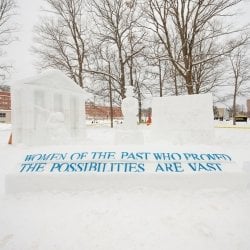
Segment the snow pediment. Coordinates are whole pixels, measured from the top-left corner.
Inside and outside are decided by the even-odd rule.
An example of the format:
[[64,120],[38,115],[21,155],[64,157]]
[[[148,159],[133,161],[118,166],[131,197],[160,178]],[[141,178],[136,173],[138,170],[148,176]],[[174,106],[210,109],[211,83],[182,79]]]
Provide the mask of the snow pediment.
[[68,91],[73,92],[80,95],[84,94],[85,95],[89,95],[84,90],[71,79],[59,70],[53,70],[48,70],[44,72],[37,75],[37,76],[25,79],[20,81],[13,85],[17,88],[28,87],[28,86],[33,87],[43,88],[49,90],[49,89],[53,90]]

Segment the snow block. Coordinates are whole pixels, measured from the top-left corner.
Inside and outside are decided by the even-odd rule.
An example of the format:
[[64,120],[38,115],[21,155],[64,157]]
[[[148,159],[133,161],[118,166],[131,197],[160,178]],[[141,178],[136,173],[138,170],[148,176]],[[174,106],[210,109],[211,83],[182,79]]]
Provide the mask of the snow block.
[[211,94],[200,94],[196,95],[174,96],[153,98],[152,103],[152,138],[156,141],[164,141],[168,143],[182,144],[183,143],[194,143],[209,144],[212,140],[214,136],[213,113],[213,103]]
[[105,190],[109,189],[114,190],[124,190],[132,188],[152,188],[168,190],[192,190],[211,189],[224,188],[232,190],[241,189],[246,189],[250,188],[250,174],[238,173],[208,174],[198,174],[200,175],[188,174],[182,175],[176,174],[172,175],[152,174],[110,174],[106,173],[98,175],[96,174],[49,174],[42,174],[38,175],[32,174],[26,174],[21,176],[20,174],[10,174],[6,176],[5,181],[5,194],[44,192],[76,192],[98,190]]

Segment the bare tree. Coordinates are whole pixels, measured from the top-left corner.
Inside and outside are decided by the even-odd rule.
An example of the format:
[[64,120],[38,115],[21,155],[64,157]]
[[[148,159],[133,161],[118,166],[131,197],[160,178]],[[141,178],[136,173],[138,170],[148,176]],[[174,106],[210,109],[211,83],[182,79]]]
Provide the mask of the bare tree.
[[[228,22],[221,22],[220,18],[231,15],[229,11],[243,0],[171,0],[167,1],[163,0],[147,0],[145,6],[145,12],[147,15],[147,28],[156,34],[163,45],[165,49],[166,58],[170,61],[180,76],[184,79],[187,92],[189,94],[199,93],[202,88],[201,84],[214,84],[214,79],[210,82],[198,80],[197,70],[205,70],[204,65],[230,52],[245,42],[244,38],[240,39],[231,46],[227,46],[226,40],[234,34],[238,33],[240,30],[233,30]],[[207,49],[203,50],[199,50],[202,43],[206,45]],[[208,50],[209,46],[213,50]],[[175,59],[178,54],[178,60]],[[179,42],[176,45],[175,41]],[[205,48],[203,44],[202,48]],[[196,74],[196,79],[194,78]]]
[[38,66],[40,69],[49,68],[56,68],[62,70],[72,78],[76,83],[82,87],[84,86],[84,72],[83,72],[87,49],[86,46],[86,28],[84,24],[84,16],[83,11],[84,4],[83,0],[45,0],[49,7],[45,11],[47,15],[42,21],[41,24],[37,25],[35,29],[35,46],[33,47],[33,51],[38,57]]
[[120,80],[116,78],[116,74],[112,71],[116,69],[114,69],[113,60],[114,56],[111,51],[109,47],[104,48],[100,46],[92,44],[90,52],[91,52],[91,56],[88,61],[91,66],[91,69],[87,69],[85,70],[91,78],[90,80],[91,82],[90,86],[86,85],[88,91],[92,93],[96,97],[99,99],[103,99],[105,103],[109,103],[110,109],[110,117],[111,127],[113,127],[113,104],[119,102],[115,93],[116,86],[118,81]]
[[[16,30],[16,29],[13,23],[11,23],[11,19],[15,14],[16,4],[14,0],[0,0],[0,56],[2,57],[4,54],[4,48],[8,45],[15,39],[12,35]],[[11,68],[11,65],[6,64],[5,62],[1,62],[0,65],[0,77],[3,81],[6,77],[6,76]]]
[[144,56],[145,60],[147,63],[147,70],[148,78],[151,80],[151,84],[148,86],[152,89],[151,92],[156,92],[161,98],[163,95],[164,87],[167,73],[167,69],[165,66],[165,60],[163,56],[162,58],[162,52],[163,50],[161,44],[158,43],[157,39],[151,39],[153,40],[149,42],[146,50],[144,50]]
[[[194,49],[194,60],[201,63],[193,65],[192,77],[192,81],[194,89],[194,94],[205,93],[210,92],[214,90],[218,87],[220,87],[224,80],[223,78],[225,71],[224,65],[226,60],[224,56],[215,57],[209,61],[205,59],[210,55],[215,55],[217,52],[217,44],[212,40],[208,41],[204,39],[200,39],[199,43]],[[203,36],[206,35],[202,33],[199,35]]]
[[[160,97],[167,95],[178,95],[182,93],[184,88],[183,81],[175,67],[171,63],[167,58],[165,54],[165,50],[163,45],[155,35],[152,40],[149,35],[149,41],[150,39],[149,45],[144,53],[146,61],[148,62],[148,74],[151,78],[152,82],[153,82],[152,91],[158,93]],[[175,61],[179,61],[179,55],[177,54],[173,56],[175,57]],[[177,41],[173,41],[173,46],[177,45]]]
[[146,72],[146,65],[144,64],[142,64],[141,59],[143,58],[139,58],[139,59],[134,61],[134,67],[133,65],[134,71],[134,84],[136,96],[135,97],[137,98],[138,102],[138,113],[139,123],[143,122],[142,121],[142,112],[144,99],[146,98],[145,93],[148,93],[148,78]]
[[235,126],[236,122],[235,119],[237,107],[237,97],[241,95],[244,95],[250,92],[250,62],[246,52],[247,52],[245,47],[241,47],[239,48],[229,55],[229,57],[231,68],[232,75],[231,75],[233,90],[233,104],[232,108],[233,118],[233,123]]
[[8,85],[1,84],[0,87],[0,91],[3,91],[10,92],[10,86]]
[[[96,29],[94,35],[98,41],[98,47],[104,48],[109,48],[109,54],[112,54],[111,68],[113,83],[117,85],[113,87],[115,92],[116,91],[122,99],[125,97],[125,85],[133,85],[133,65],[133,61],[143,49],[143,45],[141,43],[144,34],[138,31],[138,26],[137,24],[141,13],[138,13],[139,10],[137,9],[136,0],[127,1],[121,0],[89,0],[90,9],[93,15],[93,18]],[[100,71],[91,64],[89,72],[96,74],[101,74],[108,75],[108,71]]]

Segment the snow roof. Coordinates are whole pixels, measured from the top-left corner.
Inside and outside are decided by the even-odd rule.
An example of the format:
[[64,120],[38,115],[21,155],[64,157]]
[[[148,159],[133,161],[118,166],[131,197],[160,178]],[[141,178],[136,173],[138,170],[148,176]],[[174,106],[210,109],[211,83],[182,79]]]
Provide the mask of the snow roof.
[[22,88],[24,84],[25,85],[36,86],[40,88],[52,89],[56,89],[62,91],[69,91],[74,92],[80,94],[87,94],[84,90],[71,79],[64,74],[64,73],[59,70],[52,69],[54,70],[47,70],[42,73],[41,73],[36,76],[24,79],[17,82],[12,85],[17,88]]

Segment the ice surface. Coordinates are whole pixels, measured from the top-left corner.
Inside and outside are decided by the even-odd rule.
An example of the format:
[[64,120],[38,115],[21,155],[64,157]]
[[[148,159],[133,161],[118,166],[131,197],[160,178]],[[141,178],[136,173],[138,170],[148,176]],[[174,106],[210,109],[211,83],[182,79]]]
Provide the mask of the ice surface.
[[13,142],[14,144],[23,143],[29,145],[63,144],[68,143],[73,143],[79,140],[83,140],[85,135],[85,108],[84,103],[86,96],[86,92],[70,79],[61,72],[57,70],[49,70],[35,77],[16,82],[12,87],[12,124]]
[[153,98],[152,105],[152,140],[164,140],[173,143],[181,144],[184,143],[202,143],[206,144],[212,141],[214,136],[213,123],[213,109],[212,94],[202,94],[200,95],[174,96],[155,98]]

